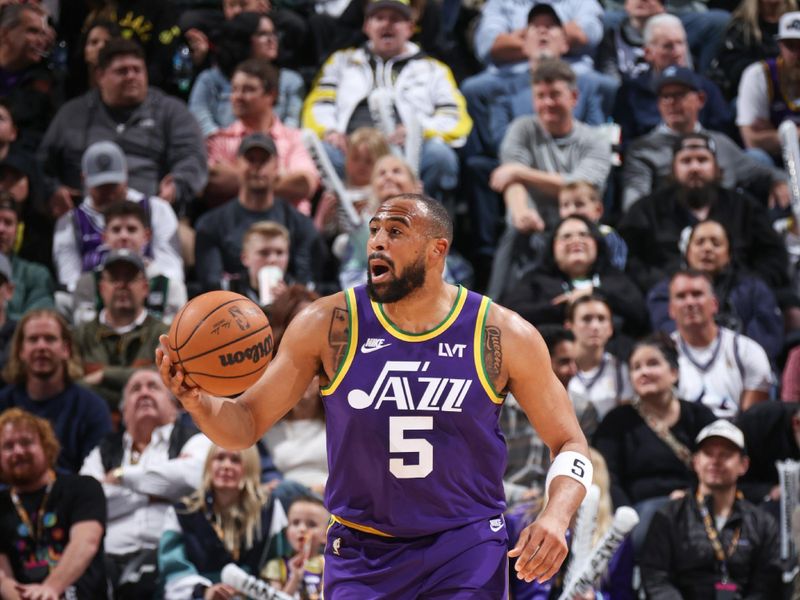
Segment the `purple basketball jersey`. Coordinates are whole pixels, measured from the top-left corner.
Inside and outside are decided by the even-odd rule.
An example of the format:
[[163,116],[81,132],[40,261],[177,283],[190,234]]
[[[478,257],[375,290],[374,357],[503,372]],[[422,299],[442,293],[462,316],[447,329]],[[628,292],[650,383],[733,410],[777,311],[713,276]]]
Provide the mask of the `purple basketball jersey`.
[[504,397],[496,393],[484,371],[482,354],[484,323],[491,300],[460,287],[452,310],[442,323],[429,332],[418,334],[405,333],[390,322],[381,305],[370,301],[364,286],[345,291],[350,317],[350,337],[344,362],[329,386],[320,390],[325,403],[330,474],[326,487],[326,502],[331,514],[343,524],[369,532],[400,537],[419,537],[498,516],[505,508],[502,478],[506,463],[506,446],[497,421]]

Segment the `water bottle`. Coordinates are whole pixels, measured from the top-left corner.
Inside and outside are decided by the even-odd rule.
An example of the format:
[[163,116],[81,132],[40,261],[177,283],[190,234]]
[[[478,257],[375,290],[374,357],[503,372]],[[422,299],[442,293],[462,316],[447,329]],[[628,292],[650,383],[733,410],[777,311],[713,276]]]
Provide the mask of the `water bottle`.
[[173,81],[177,88],[181,94],[188,94],[191,86],[193,71],[193,63],[190,48],[185,44],[181,44],[177,49],[173,57]]

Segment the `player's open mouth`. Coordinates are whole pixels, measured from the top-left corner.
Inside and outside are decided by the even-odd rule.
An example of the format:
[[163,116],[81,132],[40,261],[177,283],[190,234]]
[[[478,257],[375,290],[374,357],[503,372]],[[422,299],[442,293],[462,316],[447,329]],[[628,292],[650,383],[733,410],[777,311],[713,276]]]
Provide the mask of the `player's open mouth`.
[[373,283],[379,283],[390,276],[391,270],[389,266],[385,263],[381,261],[370,261],[370,272],[371,278]]

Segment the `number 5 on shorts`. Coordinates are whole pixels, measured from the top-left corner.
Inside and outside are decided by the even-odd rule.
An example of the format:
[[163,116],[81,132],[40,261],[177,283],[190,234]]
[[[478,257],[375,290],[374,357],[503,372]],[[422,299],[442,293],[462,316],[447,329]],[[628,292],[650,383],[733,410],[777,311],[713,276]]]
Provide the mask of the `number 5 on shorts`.
[[424,478],[433,471],[433,445],[425,439],[405,437],[407,432],[433,430],[433,417],[429,416],[408,417],[392,416],[389,420],[389,453],[415,453],[419,457],[415,464],[406,464],[403,458],[389,458],[389,469],[392,474],[399,479]]

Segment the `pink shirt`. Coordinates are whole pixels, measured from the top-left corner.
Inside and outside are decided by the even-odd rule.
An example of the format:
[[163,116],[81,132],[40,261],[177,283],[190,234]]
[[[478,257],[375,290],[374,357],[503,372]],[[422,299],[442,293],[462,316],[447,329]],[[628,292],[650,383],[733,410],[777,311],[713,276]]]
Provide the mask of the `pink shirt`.
[[[303,144],[300,129],[285,126],[278,118],[274,116],[272,125],[267,133],[272,137],[275,142],[278,153],[278,167],[280,175],[298,171],[312,174],[318,186],[319,174],[311,156]],[[245,136],[255,131],[248,130],[241,121],[237,120],[231,125],[213,134],[206,140],[209,166],[213,166],[220,163],[231,163],[235,161],[240,143]]]

